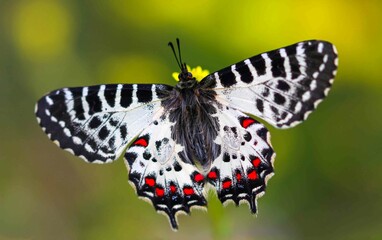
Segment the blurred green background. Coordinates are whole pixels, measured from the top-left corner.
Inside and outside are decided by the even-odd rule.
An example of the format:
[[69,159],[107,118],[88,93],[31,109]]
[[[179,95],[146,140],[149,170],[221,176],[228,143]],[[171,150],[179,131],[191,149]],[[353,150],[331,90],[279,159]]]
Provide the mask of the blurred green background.
[[[14,0],[0,2],[0,239],[258,239],[382,239],[382,123],[382,80],[382,1],[304,1],[136,1]],[[321,39],[333,42],[337,47],[339,54],[339,71],[333,87],[328,97],[304,124],[289,130],[280,130],[270,127],[273,145],[277,153],[275,164],[276,175],[270,180],[266,195],[259,200],[259,213],[257,217],[251,216],[246,205],[223,208],[215,195],[210,196],[208,212],[194,210],[191,217],[179,216],[180,229],[176,234],[171,231],[166,218],[156,213],[152,206],[137,198],[127,181],[126,169],[122,160],[106,165],[91,165],[61,150],[51,143],[38,126],[34,114],[34,103],[48,91],[62,87],[91,85],[105,83],[159,83],[176,84],[170,74],[178,69],[167,43],[177,37],[181,39],[184,60],[191,66],[200,65],[204,68],[214,71],[256,54],[308,39]]]

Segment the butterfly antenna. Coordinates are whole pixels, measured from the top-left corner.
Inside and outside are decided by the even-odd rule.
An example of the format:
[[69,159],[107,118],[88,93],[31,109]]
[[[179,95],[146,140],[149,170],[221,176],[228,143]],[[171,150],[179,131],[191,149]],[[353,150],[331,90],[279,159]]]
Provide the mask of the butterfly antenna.
[[[172,42],[170,42],[169,41],[168,46],[170,46],[172,50],[178,65],[181,70],[182,70],[182,65],[181,65],[177,56]],[[178,51],[179,49],[179,41],[177,37]]]
[[179,38],[176,39],[177,43],[178,51],[179,58],[181,65],[181,67],[182,71],[186,70],[186,64],[182,62],[181,52],[180,47],[180,42]]

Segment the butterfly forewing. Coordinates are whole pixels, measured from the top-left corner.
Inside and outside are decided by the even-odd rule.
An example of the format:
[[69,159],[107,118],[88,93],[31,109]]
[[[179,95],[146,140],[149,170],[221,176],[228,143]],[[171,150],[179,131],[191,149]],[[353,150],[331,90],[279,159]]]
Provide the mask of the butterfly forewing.
[[218,101],[234,108],[261,118],[276,127],[283,128],[291,127],[303,121],[317,106],[328,93],[334,79],[337,68],[337,55],[335,47],[328,42],[311,40],[302,42],[255,56],[211,74],[201,81],[204,82],[216,82],[214,89],[216,91]]
[[81,157],[90,162],[103,163],[117,159],[122,153],[127,144],[131,140],[152,122],[153,115],[159,110],[162,93],[171,89],[171,87],[164,85],[159,85],[119,84],[117,85],[103,85],[87,87],[71,88],[66,88],[54,91],[39,100],[36,106],[36,115],[40,125],[50,139],[62,148],[69,151],[75,155]]

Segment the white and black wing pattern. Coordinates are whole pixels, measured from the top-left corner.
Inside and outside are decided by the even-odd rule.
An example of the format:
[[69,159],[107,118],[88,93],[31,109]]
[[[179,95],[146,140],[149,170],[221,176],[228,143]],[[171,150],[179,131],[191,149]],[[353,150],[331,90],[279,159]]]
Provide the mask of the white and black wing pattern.
[[35,110],[38,121],[44,132],[60,147],[89,162],[102,163],[111,162],[120,156],[130,142],[131,143],[124,156],[129,173],[129,179],[139,196],[151,202],[157,211],[163,212],[168,216],[173,230],[178,228],[176,216],[179,212],[190,213],[191,207],[206,207],[204,184],[209,183],[214,186],[221,202],[233,201],[237,205],[241,202],[249,203],[252,214],[257,212],[256,199],[264,194],[267,181],[273,174],[273,162],[275,154],[271,145],[269,131],[261,124],[249,115],[258,116],[274,126],[281,128],[291,127],[305,120],[327,94],[331,86],[337,70],[337,54],[334,46],[328,42],[311,40],[299,43],[255,56],[211,74],[198,83],[187,70],[186,65],[178,61],[182,71],[179,75],[179,82],[175,87],[152,84],[124,84],[104,85],[76,88],[65,88],[51,92],[39,100]]
[[210,170],[207,176],[208,181],[214,186],[222,203],[229,201],[233,201],[237,206],[241,201],[246,202],[250,205],[251,213],[257,213],[256,199],[264,194],[267,181],[273,174],[273,162],[275,155],[270,142],[270,135],[267,129],[259,122],[238,110],[224,106],[217,114],[219,117],[219,134],[215,141],[221,146],[221,153],[213,162]]
[[307,117],[327,95],[336,74],[338,62],[337,55],[335,47],[331,43],[323,41],[312,40],[302,42],[255,56],[211,74],[204,78],[201,83],[208,85],[216,92],[218,101],[233,108],[259,117],[276,127],[283,128],[291,127],[305,120]]
[[180,154],[184,149],[184,147],[176,143],[172,136],[172,130],[174,123],[169,122],[168,114],[160,114],[137,138],[130,146],[126,152],[124,157],[129,171],[129,180],[133,185],[138,195],[139,196],[150,200],[156,210],[165,213],[169,218],[173,230],[178,228],[176,217],[178,212],[190,213],[191,207],[203,207],[208,205],[203,193],[204,182],[205,178],[193,164],[187,163],[182,159]]
[[86,87],[70,88],[65,88],[53,91],[40,99],[36,105],[35,111],[39,124],[50,139],[63,149],[67,150],[73,154],[82,158],[89,162],[102,163],[109,162],[118,158],[122,153],[129,141],[133,140],[140,132],[152,122],[154,114],[161,109],[161,99],[165,92],[171,91],[172,87],[166,85],[144,84],[111,84]]

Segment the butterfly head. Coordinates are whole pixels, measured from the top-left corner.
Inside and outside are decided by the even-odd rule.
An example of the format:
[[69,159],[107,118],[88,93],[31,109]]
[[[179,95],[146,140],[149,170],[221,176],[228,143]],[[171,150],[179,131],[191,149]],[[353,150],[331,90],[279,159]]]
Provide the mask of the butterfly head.
[[181,70],[181,71],[178,76],[179,83],[176,85],[181,89],[188,88],[192,88],[196,83],[197,81],[195,77],[193,77],[192,73],[187,69],[186,64],[183,64]]

